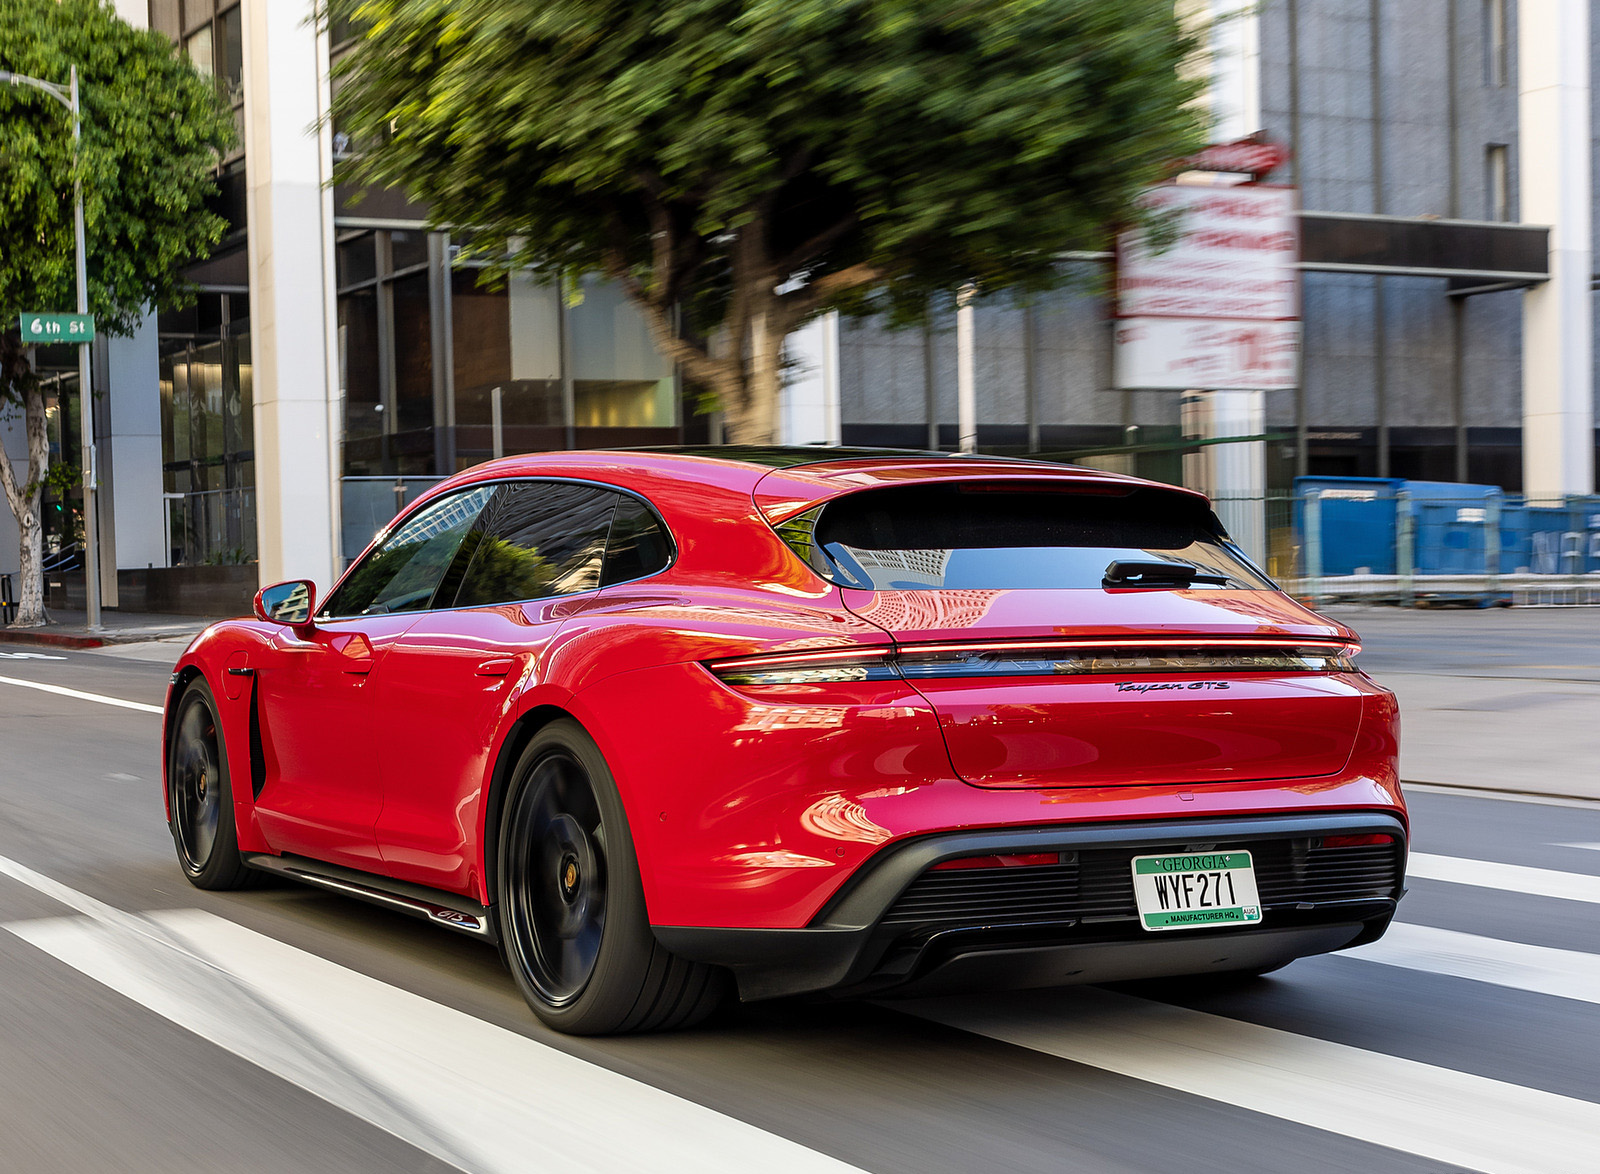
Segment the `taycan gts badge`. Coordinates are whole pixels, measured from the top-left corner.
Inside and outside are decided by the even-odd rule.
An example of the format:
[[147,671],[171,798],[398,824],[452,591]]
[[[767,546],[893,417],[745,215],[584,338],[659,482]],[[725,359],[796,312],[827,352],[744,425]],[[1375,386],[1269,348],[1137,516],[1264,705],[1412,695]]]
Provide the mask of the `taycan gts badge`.
[[1119,693],[1128,692],[1146,693],[1156,691],[1172,691],[1185,690],[1189,691],[1228,690],[1230,686],[1229,682],[1217,681],[1170,682],[1139,682],[1125,681],[1115,683],[1115,688]]

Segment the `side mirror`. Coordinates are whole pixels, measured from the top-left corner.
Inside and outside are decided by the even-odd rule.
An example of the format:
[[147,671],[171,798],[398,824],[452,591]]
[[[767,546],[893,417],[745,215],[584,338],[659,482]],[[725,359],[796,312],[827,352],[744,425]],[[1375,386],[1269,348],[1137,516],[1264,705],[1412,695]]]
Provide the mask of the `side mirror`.
[[307,580],[297,580],[272,585],[261,589],[254,597],[253,609],[256,617],[267,622],[304,626],[310,624],[316,600],[315,584]]

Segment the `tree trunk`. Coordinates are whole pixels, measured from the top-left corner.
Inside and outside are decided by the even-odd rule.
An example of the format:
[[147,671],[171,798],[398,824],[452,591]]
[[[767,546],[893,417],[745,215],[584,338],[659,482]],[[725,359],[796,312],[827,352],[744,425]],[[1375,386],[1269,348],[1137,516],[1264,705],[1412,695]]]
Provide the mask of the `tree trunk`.
[[13,627],[39,627],[47,622],[43,602],[42,563],[42,524],[40,514],[43,482],[48,462],[47,420],[43,396],[36,384],[30,380],[22,389],[28,456],[25,480],[20,482],[8,456],[0,450],[0,486],[18,524],[20,535],[20,582],[18,586],[18,612]]
[[778,416],[779,396],[783,383],[782,351],[785,332],[772,326],[774,315],[763,309],[753,314],[744,351],[744,360],[736,388],[718,389],[724,411],[724,435],[727,442],[744,445],[769,445],[778,443]]
[[11,626],[21,628],[44,626],[46,622],[43,601],[42,548],[42,530],[38,498],[35,492],[32,509],[25,511],[24,516],[18,519],[20,534],[20,577],[17,618]]

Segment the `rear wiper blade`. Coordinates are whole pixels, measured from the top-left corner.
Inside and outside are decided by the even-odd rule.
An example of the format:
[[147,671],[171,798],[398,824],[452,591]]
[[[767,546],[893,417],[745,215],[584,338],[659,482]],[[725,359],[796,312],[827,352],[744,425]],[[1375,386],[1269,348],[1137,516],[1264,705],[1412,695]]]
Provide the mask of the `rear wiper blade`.
[[1175,584],[1201,583],[1224,586],[1233,581],[1227,576],[1202,571],[1192,563],[1163,560],[1114,560],[1107,566],[1102,584],[1105,587],[1167,586]]

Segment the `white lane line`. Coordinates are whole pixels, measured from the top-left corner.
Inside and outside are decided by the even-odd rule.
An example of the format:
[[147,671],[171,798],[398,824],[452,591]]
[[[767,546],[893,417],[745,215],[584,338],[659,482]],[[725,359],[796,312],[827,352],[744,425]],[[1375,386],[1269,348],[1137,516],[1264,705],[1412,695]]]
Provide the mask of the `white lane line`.
[[162,707],[99,694],[81,691],[65,687],[4,676],[0,676],[0,684],[11,685],[82,700],[159,715],[164,711]]
[[1092,988],[1080,988],[1043,997],[983,1000],[935,1000],[894,1004],[900,1009],[958,1029],[1212,1100],[1488,1174],[1595,1174],[1595,1139],[1600,1136],[1600,1105],[1589,1102],[1253,1024]]
[[1571,842],[1569,843],[1560,843],[1553,846],[1588,850],[1600,851],[1600,843],[1594,842]]
[[1477,981],[1600,1005],[1600,955],[1500,940],[1452,930],[1395,922],[1378,942],[1330,955],[1335,958],[1353,958],[1392,966]]
[[1454,857],[1412,852],[1409,857],[1407,872],[1409,877],[1495,889],[1523,894],[1600,904],[1600,876]]
[[76,969],[195,1033],[465,1171],[488,1174],[539,1169],[746,1174],[751,1170],[820,1174],[843,1174],[856,1168],[743,1122],[323,959],[200,910],[179,910],[140,917],[171,943],[131,936],[104,922],[80,916],[9,924],[6,929]]

